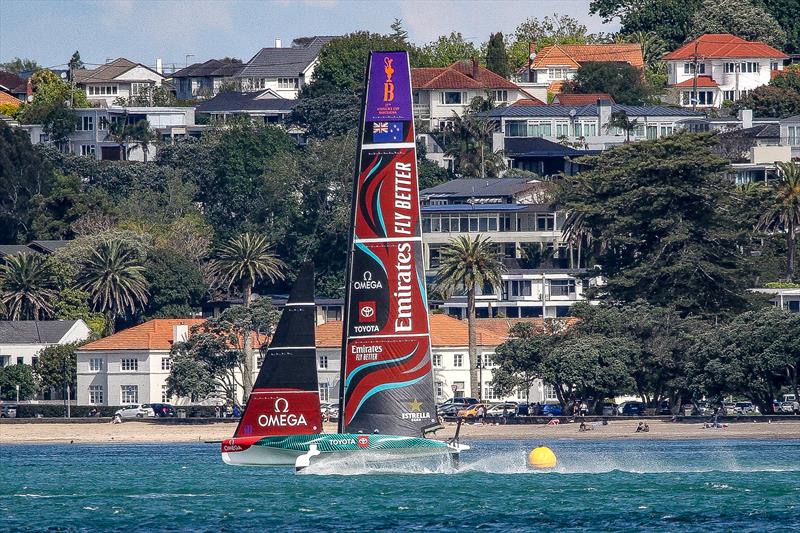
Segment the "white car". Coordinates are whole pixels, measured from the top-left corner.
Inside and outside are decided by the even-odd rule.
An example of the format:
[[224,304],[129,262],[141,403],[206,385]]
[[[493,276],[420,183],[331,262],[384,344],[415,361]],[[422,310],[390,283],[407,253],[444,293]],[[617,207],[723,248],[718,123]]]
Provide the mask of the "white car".
[[518,405],[514,402],[505,402],[503,403],[498,403],[491,406],[487,409],[486,414],[489,416],[503,416],[503,412],[505,407],[506,414],[514,414]]
[[127,418],[135,418],[154,417],[154,410],[147,404],[140,405],[136,404],[128,405],[116,411],[115,416],[119,416],[124,419]]

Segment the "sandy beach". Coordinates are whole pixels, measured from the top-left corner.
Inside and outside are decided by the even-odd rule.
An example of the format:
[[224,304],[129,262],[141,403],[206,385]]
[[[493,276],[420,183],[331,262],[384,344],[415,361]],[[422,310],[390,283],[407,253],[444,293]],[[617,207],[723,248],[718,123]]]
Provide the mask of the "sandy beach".
[[[649,420],[650,433],[635,433],[637,421],[612,421],[608,426],[596,426],[591,431],[579,432],[578,423],[561,424],[557,426],[537,425],[495,425],[465,424],[461,429],[462,440],[500,439],[531,440],[535,442],[545,442],[549,439],[640,439],[647,440],[670,439],[753,439],[757,440],[800,439],[800,421],[760,422],[736,422],[723,429],[704,429],[700,423],[675,423]],[[155,421],[129,421],[122,424],[94,423],[0,423],[0,444],[93,443],[166,443],[219,441],[232,435],[235,428],[234,422],[214,422],[202,424],[172,424]],[[437,438],[450,438],[455,430],[455,424],[449,424],[437,433]],[[325,431],[331,433],[336,431],[336,424],[326,424]]]

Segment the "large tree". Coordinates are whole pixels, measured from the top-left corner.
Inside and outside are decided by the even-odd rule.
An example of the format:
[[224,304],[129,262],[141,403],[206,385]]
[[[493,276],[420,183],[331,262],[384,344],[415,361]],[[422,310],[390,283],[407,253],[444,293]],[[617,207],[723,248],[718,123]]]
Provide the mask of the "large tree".
[[649,97],[651,92],[644,79],[641,70],[627,63],[605,62],[588,62],[581,66],[572,80],[564,84],[563,91],[569,93],[608,93],[616,103],[626,105],[643,105]]
[[33,368],[42,389],[52,388],[60,391],[65,401],[75,398],[77,383],[77,363],[76,352],[77,346],[73,344],[59,344],[46,347],[40,352]]
[[756,117],[764,117],[783,118],[795,115],[800,113],[800,92],[791,88],[785,88],[773,85],[765,85],[756,88],[743,97],[736,101],[733,106],[733,110],[751,109]]
[[749,41],[760,41],[779,48],[785,44],[786,38],[786,33],[768,11],[756,3],[745,0],[704,0],[696,12],[695,12],[689,37],[694,38],[704,34],[730,33]]
[[566,210],[578,214],[563,228],[566,233],[578,218],[589,232],[595,248],[595,256],[608,283],[601,290],[609,299],[630,302],[642,298],[655,305],[673,306],[685,313],[722,313],[741,306],[741,259],[737,248],[740,235],[731,214],[731,199],[735,194],[734,187],[726,177],[727,162],[712,152],[713,139],[706,135],[682,134],[651,141],[621,146],[594,157],[581,159],[585,170],[576,176],[566,178],[561,200]]
[[450,294],[456,291],[463,291],[467,297],[468,339],[470,371],[471,393],[481,399],[483,393],[478,374],[476,314],[476,293],[488,286],[496,289],[502,284],[501,277],[505,268],[488,237],[477,235],[473,238],[465,235],[454,237],[441,251],[439,266],[436,271],[435,286],[442,294]]
[[0,294],[9,317],[13,320],[30,319],[38,320],[50,316],[53,311],[53,299],[56,294],[51,272],[43,256],[32,251],[19,253],[10,257],[5,258],[5,262],[0,265]]
[[[283,279],[286,266],[283,261],[273,254],[269,241],[262,235],[255,235],[244,233],[222,245],[216,252],[213,264],[213,271],[217,276],[221,285],[229,289],[235,286],[240,289],[243,296],[243,304],[246,309],[251,305],[252,291],[256,284],[265,278],[273,283],[279,280]],[[249,395],[253,385],[253,355],[252,340],[249,334],[245,334],[244,341],[243,384],[245,396]]]
[[503,34],[499,32],[490,35],[486,53],[486,68],[504,77],[509,76],[509,61],[504,40]]
[[[24,364],[10,364],[0,368],[0,400],[12,401],[18,399],[22,401],[34,399],[38,389],[32,366]],[[17,398],[17,387],[19,387],[19,393]]]
[[81,268],[78,281],[80,290],[90,293],[93,309],[106,314],[108,331],[113,334],[116,318],[132,315],[139,311],[148,301],[147,281],[144,276],[144,268],[136,252],[119,240],[103,240],[96,247],[92,248]]
[[509,59],[513,71],[528,64],[531,45],[537,51],[546,46],[557,44],[584,44],[603,40],[602,36],[590,34],[586,26],[570,15],[554,14],[550,16],[544,16],[543,18],[531,17],[518,24],[514,33],[514,40],[509,49]]
[[438,39],[423,46],[419,52],[419,57],[417,66],[432,67],[443,67],[451,65],[455,62],[477,58],[481,55],[477,47],[469,41],[465,39],[460,32],[452,32],[448,35],[440,36]]
[[774,192],[772,200],[758,222],[758,229],[772,231],[778,230],[786,233],[787,257],[786,277],[790,280],[795,276],[795,260],[797,241],[797,236],[800,232],[800,164],[789,162],[778,162],[777,167],[777,179],[772,182]]
[[694,14],[703,0],[590,0],[590,14],[600,15],[607,24],[617,18],[621,23],[621,33],[628,34],[640,31],[657,33],[666,41],[668,49],[673,49],[683,44],[688,38],[692,31]]
[[768,11],[780,25],[786,34],[786,43],[783,49],[785,53],[794,54],[800,53],[800,3],[795,0],[761,0]]
[[16,74],[20,74],[24,72],[33,72],[42,68],[35,59],[16,57],[11,60],[0,64],[0,70],[10,72]]

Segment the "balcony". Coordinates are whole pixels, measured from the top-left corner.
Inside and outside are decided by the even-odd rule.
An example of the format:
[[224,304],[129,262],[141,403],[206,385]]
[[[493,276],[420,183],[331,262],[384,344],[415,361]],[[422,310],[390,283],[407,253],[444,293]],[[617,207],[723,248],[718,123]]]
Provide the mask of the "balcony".
[[427,104],[414,104],[413,109],[414,117],[420,119],[430,119],[431,115],[430,106]]

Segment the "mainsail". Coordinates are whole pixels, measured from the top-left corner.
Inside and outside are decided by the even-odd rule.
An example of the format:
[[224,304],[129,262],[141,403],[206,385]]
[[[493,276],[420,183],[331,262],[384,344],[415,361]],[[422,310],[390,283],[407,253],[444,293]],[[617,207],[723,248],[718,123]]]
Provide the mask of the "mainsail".
[[415,143],[409,61],[407,52],[371,52],[367,69],[365,99],[360,126],[357,175],[355,180],[347,278],[346,312],[343,333],[343,361],[341,370],[339,431],[343,433],[375,433],[411,436],[420,436],[425,428],[437,424],[433,386],[428,313],[422,252]]
[[301,269],[282,314],[274,335],[267,349],[262,349],[263,362],[241,420],[235,433],[235,437],[305,434],[321,433],[322,427],[316,365],[314,282],[313,264],[307,262]]

